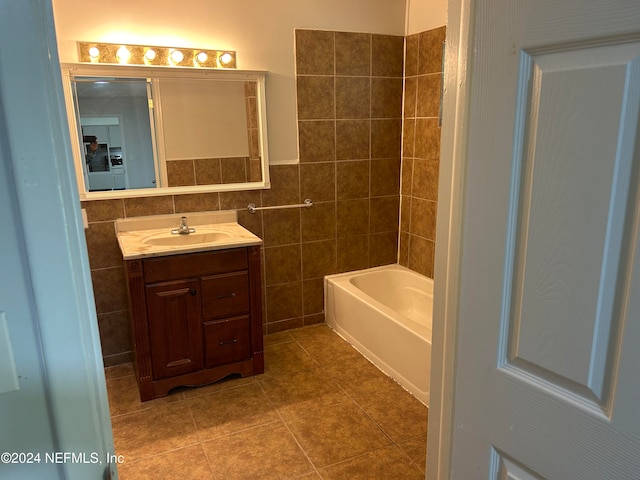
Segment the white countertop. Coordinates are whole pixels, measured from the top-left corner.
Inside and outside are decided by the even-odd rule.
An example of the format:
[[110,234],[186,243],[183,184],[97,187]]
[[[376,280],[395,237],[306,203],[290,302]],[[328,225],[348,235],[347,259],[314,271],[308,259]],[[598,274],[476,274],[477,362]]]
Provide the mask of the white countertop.
[[[115,223],[117,239],[122,253],[125,260],[217,250],[250,246],[262,244],[262,240],[257,236],[237,223],[237,211],[215,211],[189,214],[159,215],[121,219],[117,219]],[[202,243],[194,243],[190,241],[200,234],[209,232],[220,232],[224,238],[212,242]],[[182,216],[187,217],[188,226],[196,230],[193,234],[184,235],[170,234],[171,230],[178,227]],[[176,245],[155,245],[144,241],[159,237],[175,238]],[[190,243],[181,244],[183,240]],[[190,235],[195,237],[186,238]]]

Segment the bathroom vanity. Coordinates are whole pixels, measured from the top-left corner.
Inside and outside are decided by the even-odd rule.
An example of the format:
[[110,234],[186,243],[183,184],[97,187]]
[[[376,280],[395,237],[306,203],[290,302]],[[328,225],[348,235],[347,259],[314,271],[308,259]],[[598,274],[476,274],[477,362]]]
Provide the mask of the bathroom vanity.
[[180,217],[175,215],[118,220],[116,226],[118,239],[124,258],[129,296],[135,370],[142,401],[166,395],[172,388],[180,386],[197,386],[212,383],[232,374],[247,376],[262,373],[264,369],[260,260],[261,240],[235,222],[235,212],[212,212],[188,216],[189,226],[196,231],[183,235],[170,232],[178,226]]

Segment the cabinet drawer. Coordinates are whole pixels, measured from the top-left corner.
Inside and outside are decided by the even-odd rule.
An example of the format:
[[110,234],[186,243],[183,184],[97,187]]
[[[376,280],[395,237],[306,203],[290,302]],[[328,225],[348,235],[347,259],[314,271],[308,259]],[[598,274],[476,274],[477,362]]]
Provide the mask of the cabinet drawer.
[[183,278],[193,278],[206,275],[211,275],[248,269],[248,265],[246,248],[233,249],[153,258],[143,260],[145,283],[152,283]]
[[225,318],[245,314],[249,312],[249,284],[248,273],[245,271],[221,275],[211,276],[201,278],[202,303],[203,315],[204,318]]
[[230,319],[214,321],[203,322],[205,355],[205,367],[209,368],[219,365],[236,362],[247,359],[251,357],[250,341],[250,323],[249,316],[243,316]]

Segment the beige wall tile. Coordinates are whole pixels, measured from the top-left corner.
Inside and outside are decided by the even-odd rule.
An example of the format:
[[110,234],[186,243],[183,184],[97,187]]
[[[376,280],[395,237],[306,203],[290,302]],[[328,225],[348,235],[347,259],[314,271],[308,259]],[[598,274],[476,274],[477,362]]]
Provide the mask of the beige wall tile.
[[316,278],[314,279],[306,280],[302,282],[303,292],[303,314],[306,316],[323,312],[324,308],[324,282],[322,278]]
[[380,233],[370,235],[370,250],[369,267],[391,264],[397,262],[398,254],[398,231],[392,231]]
[[409,77],[417,75],[418,71],[418,58],[419,48],[420,34],[413,34],[415,35],[410,35],[405,38],[405,49],[406,53],[405,60],[405,71],[404,73],[405,77]]
[[408,261],[408,267],[426,276],[433,278],[433,270],[434,252],[435,244],[431,241],[418,236],[412,235],[409,246]]
[[366,269],[369,265],[369,243],[370,235],[360,235],[338,238],[337,243],[338,248],[337,269],[339,273],[355,270]]
[[300,164],[300,191],[302,199],[310,198],[314,203],[317,202],[331,201],[335,200],[336,172],[336,162],[326,162],[324,163],[316,163]]
[[335,118],[341,119],[370,118],[371,90],[369,77],[335,77]]
[[220,209],[220,194],[216,192],[204,193],[179,195],[174,196],[175,212],[178,213],[199,212],[206,211],[215,211]]
[[296,72],[299,75],[330,75],[334,74],[334,32],[329,31],[311,30],[297,30],[295,34]]
[[335,32],[335,39],[336,75],[370,76],[371,68],[371,35],[366,33]]
[[371,125],[371,158],[390,158],[399,157],[401,152],[402,121],[399,117],[398,119],[392,119],[372,120]]
[[333,77],[317,76],[299,76],[297,79],[298,103],[298,119],[330,119],[335,118],[334,83]]
[[401,163],[399,157],[385,159],[375,159],[371,160],[371,196],[397,195],[400,187],[400,167]]
[[127,217],[166,214],[170,214],[174,213],[173,196],[165,195],[166,196],[143,197],[128,198],[124,199],[125,213]]
[[106,356],[128,352],[132,350],[129,322],[129,315],[127,309],[114,312],[106,313],[98,315],[98,323],[101,341],[102,353]]
[[270,247],[264,248],[265,260],[266,286],[301,280],[301,248],[299,244],[293,245],[277,247]]
[[166,162],[167,168],[167,172],[168,186],[172,187],[175,186],[191,186],[195,185],[195,177],[194,164],[192,160],[171,160]]
[[415,173],[413,177],[412,195],[416,197],[436,201],[438,192],[439,160],[437,159],[416,159],[413,161]]
[[319,120],[315,121],[302,121],[298,122],[299,145],[300,163],[313,162],[321,162],[334,161],[336,158],[336,128],[334,120],[328,121]]
[[85,230],[88,251],[91,269],[96,269],[110,267],[122,267],[122,255],[118,244],[113,221],[108,222],[90,223],[89,228]]
[[436,211],[436,203],[431,201],[417,198],[413,198],[411,206],[411,214],[410,233],[430,240],[435,241]]
[[81,202],[81,207],[86,210],[88,222],[96,222],[114,220],[118,218],[122,218],[125,216],[124,209],[124,199],[116,199],[114,200],[103,200],[87,201]]
[[299,176],[299,165],[275,165],[270,167],[271,171],[271,188],[267,190],[262,190],[262,205],[265,206],[283,205],[300,203]]
[[371,211],[370,220],[370,233],[391,232],[398,232],[399,227],[400,203],[400,198],[398,194],[393,196],[375,197],[370,199],[370,207]]
[[194,160],[195,178],[197,185],[201,185],[222,184],[222,176],[220,160],[216,158],[214,159],[198,159]]
[[245,158],[220,158],[222,184],[231,183],[247,183],[248,177]]
[[336,240],[324,240],[326,241],[308,242],[302,244],[302,255],[303,277],[304,280],[321,277],[331,274],[336,273]]
[[219,196],[220,198],[220,210],[230,210],[235,209],[242,210],[246,210],[247,206],[252,203],[258,206],[262,206],[262,200],[261,191],[257,190],[252,191],[242,191],[220,192]]
[[370,158],[370,144],[371,124],[370,119],[362,119],[358,120],[336,120],[336,160],[365,159]]
[[301,328],[304,324],[304,318],[302,317],[295,318],[279,321],[269,323],[265,325],[265,333],[270,334],[282,332],[289,330]]
[[263,212],[264,232],[263,241],[265,247],[285,245],[300,243],[301,239],[300,232],[301,232],[300,223],[300,211],[297,209],[285,209],[281,210],[267,210]]
[[441,27],[435,29],[420,33],[418,75],[440,72],[442,71],[442,63],[443,43],[445,39],[446,27]]
[[403,125],[403,131],[402,154],[403,157],[413,157],[415,149],[415,140],[416,118],[405,118]]
[[369,233],[369,198],[364,199],[346,200],[337,202],[337,236],[342,237],[367,234]]
[[266,311],[267,319],[267,323],[293,318],[301,317],[303,312],[302,303],[302,281],[269,286],[266,287],[266,303],[267,307]]
[[415,158],[431,159],[435,159],[439,158],[440,150],[440,129],[437,118],[419,118],[416,120],[415,147]]
[[337,162],[336,167],[337,191],[337,199],[341,200],[359,198],[364,198],[369,196],[370,169],[370,160],[358,160],[356,161],[351,161]]
[[402,77],[403,73],[404,51],[404,37],[387,35],[380,35],[374,34],[372,37],[372,76],[398,77]]
[[302,242],[332,239],[336,236],[336,202],[324,202],[322,203],[314,203],[314,207],[303,209],[300,213],[301,217],[302,235]]
[[371,118],[400,118],[402,115],[402,96],[403,82],[402,78],[371,78]]
[[403,114],[405,118],[412,118],[416,116],[417,99],[418,85],[418,77],[406,77],[404,80],[404,95]]
[[423,75],[418,77],[417,99],[417,111],[416,115],[419,117],[438,117],[440,106],[441,73],[434,73],[436,74]]
[[100,269],[91,271],[96,307],[97,314],[109,313],[128,309],[127,293],[124,278],[125,273],[123,266],[120,267]]

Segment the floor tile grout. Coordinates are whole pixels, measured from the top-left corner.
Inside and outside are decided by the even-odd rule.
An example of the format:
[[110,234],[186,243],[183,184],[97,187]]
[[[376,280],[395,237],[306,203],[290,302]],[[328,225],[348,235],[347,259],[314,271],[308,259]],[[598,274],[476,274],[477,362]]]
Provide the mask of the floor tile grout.
[[[330,371],[331,366],[335,367],[336,358],[326,358],[325,348],[328,344],[332,347],[337,346],[335,351],[342,352],[346,347],[340,344],[345,341],[326,326],[314,325],[293,331],[286,336],[273,343],[265,340],[265,350],[272,350],[273,358],[271,365],[267,354],[266,373],[256,377],[249,377],[254,381],[245,381],[239,384],[234,384],[234,380],[229,380],[228,384],[212,391],[206,391],[199,394],[186,395],[186,390],[176,392],[181,396],[173,401],[155,403],[145,408],[131,399],[133,411],[125,411],[112,416],[112,420],[118,420],[119,424],[126,422],[128,417],[135,422],[136,416],[153,409],[164,408],[171,409],[181,405],[189,412],[191,428],[186,429],[191,435],[195,435],[196,441],[155,453],[141,456],[134,461],[130,462],[128,472],[135,470],[136,466],[143,466],[150,463],[159,462],[170,453],[178,453],[182,450],[197,445],[207,463],[212,480],[221,480],[216,474],[216,469],[205,445],[210,442],[221,441],[226,438],[229,442],[234,438],[242,438],[253,430],[261,433],[265,427],[273,428],[277,425],[282,425],[287,431],[310,466],[310,470],[304,474],[286,478],[310,478],[314,474],[320,479],[325,479],[330,469],[349,468],[353,462],[363,461],[368,454],[383,454],[385,450],[391,447],[398,451],[403,458],[419,472],[424,475],[424,465],[420,465],[400,444],[415,440],[416,445],[422,438],[426,446],[426,434],[412,435],[396,440],[385,425],[364,405],[359,400],[354,394],[354,390],[349,388],[348,377],[336,377],[336,372],[344,372],[340,369]],[[325,412],[348,401],[367,423],[373,427],[386,439],[384,444],[373,448],[367,447],[366,451],[360,451],[351,455],[343,451],[340,455],[348,454],[347,457],[319,466],[292,427],[296,421],[300,422],[309,417],[313,417],[312,412],[324,410]],[[223,394],[255,384],[261,394],[269,403],[269,411],[275,412],[277,419],[263,423],[240,425],[234,430],[222,433],[206,439],[202,436],[203,430],[199,426],[193,410],[198,404],[198,398],[202,406],[203,398],[220,394],[220,398],[224,398]],[[276,403],[275,398],[288,390],[277,390],[282,387],[282,379],[307,378],[305,372],[312,377],[316,376],[314,383],[320,381],[330,385],[320,399],[320,403],[308,404],[306,400],[301,404],[294,398],[292,403]],[[407,402],[418,401],[405,391],[401,392],[382,379],[380,398],[385,401],[390,392],[402,396]],[[289,357],[285,356],[291,351],[300,351],[309,358],[313,366],[313,370],[308,370],[303,362],[293,356]],[[110,378],[106,385],[108,390],[110,385],[115,388],[113,381],[133,376],[133,372],[119,377]],[[283,351],[282,345],[295,344],[297,350],[287,346]],[[124,480],[131,478],[147,478],[149,477],[123,476]],[[367,382],[378,383],[376,379],[367,377]],[[386,406],[381,404],[375,407],[384,410]],[[114,429],[114,439],[118,437],[119,432]],[[427,415],[425,407],[424,414],[425,428]],[[332,392],[339,394],[334,400]],[[348,353],[347,360],[352,359]],[[282,332],[274,335],[282,336]],[[322,352],[321,357],[318,356],[318,352]],[[296,359],[301,363],[296,365]],[[338,357],[337,361],[344,360]],[[112,401],[117,402],[118,398]],[[370,388],[368,383],[366,388]],[[137,394],[137,389],[133,393]],[[128,408],[126,404],[123,408]],[[116,444],[120,443],[116,439]],[[326,391],[330,392],[325,395]]]

